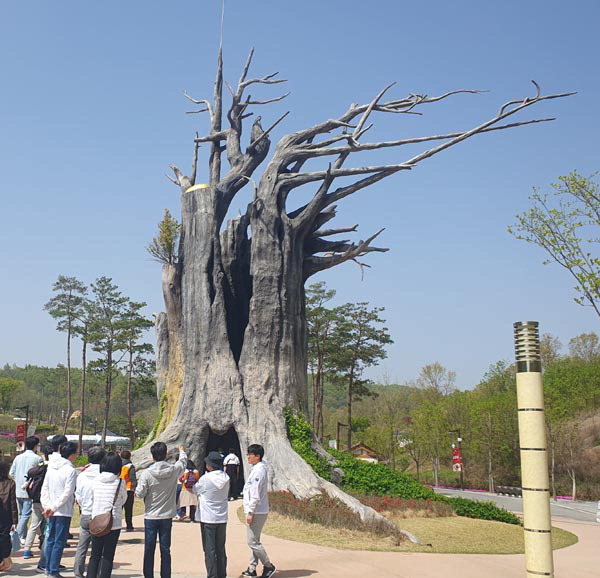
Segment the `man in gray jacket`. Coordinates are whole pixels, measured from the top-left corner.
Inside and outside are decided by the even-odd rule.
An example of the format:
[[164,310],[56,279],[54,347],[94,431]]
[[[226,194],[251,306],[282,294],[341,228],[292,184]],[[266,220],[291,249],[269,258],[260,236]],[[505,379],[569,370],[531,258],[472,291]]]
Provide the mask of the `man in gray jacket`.
[[161,565],[160,574],[161,578],[171,578],[171,556],[170,551],[171,539],[172,519],[176,514],[176,493],[177,481],[184,471],[188,460],[184,448],[180,446],[179,451],[179,460],[174,464],[170,464],[166,461],[167,455],[167,446],[162,442],[156,442],[149,448],[155,462],[141,473],[135,492],[137,497],[144,499],[145,507],[144,521],[145,531],[145,542],[143,568],[144,578],[154,578],[153,568],[157,537],[160,545]]

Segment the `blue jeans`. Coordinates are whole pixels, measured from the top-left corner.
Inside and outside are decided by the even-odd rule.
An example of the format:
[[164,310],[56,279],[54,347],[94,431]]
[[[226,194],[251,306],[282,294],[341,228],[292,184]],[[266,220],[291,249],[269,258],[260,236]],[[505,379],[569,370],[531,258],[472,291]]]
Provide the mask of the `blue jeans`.
[[25,539],[27,532],[27,524],[32,512],[33,500],[29,498],[17,498],[18,507],[19,513],[19,518],[17,528],[17,532],[20,538]]
[[172,519],[144,519],[145,535],[143,570],[144,578],[154,578],[154,559],[156,546],[157,536],[158,535],[161,560],[160,573],[161,578],[171,578],[171,555],[170,551],[171,541]]
[[59,575],[59,568],[62,556],[67,540],[71,521],[71,517],[59,516],[52,516],[47,521],[48,528],[45,542],[46,564],[47,573],[51,576]]

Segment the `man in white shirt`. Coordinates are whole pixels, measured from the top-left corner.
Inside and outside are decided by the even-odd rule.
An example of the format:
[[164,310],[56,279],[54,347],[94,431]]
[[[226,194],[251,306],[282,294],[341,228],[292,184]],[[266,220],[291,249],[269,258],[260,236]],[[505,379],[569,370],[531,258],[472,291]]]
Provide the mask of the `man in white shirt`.
[[16,487],[16,494],[19,513],[19,520],[16,530],[23,545],[27,532],[27,525],[32,512],[33,502],[25,489],[27,472],[33,467],[38,465],[41,460],[40,456],[37,454],[40,441],[38,437],[34,436],[28,436],[25,442],[26,450],[15,458],[9,472],[9,476],[15,481]]
[[223,470],[223,459],[220,453],[212,451],[205,458],[206,472],[196,483],[193,488],[194,493],[199,497],[199,511],[201,526],[202,543],[205,556],[205,562],[207,573],[207,578],[226,578],[227,574],[226,570],[227,560],[225,547],[228,512],[227,504],[229,491],[230,478]]
[[241,575],[245,577],[257,577],[256,568],[259,561],[263,564],[263,572],[260,578],[269,578],[276,572],[276,568],[270,561],[267,553],[260,541],[261,533],[267,518],[269,510],[268,497],[268,473],[266,465],[263,461],[264,449],[260,444],[253,444],[248,447],[247,461],[252,467],[246,479],[243,491],[243,503],[247,526],[247,543],[251,550],[250,566]]
[[46,569],[47,575],[56,578],[62,578],[59,572],[60,563],[66,543],[74,507],[77,472],[73,466],[78,450],[78,444],[74,442],[67,442],[60,447],[60,456],[53,455],[49,462],[48,469],[42,488],[41,497],[41,504],[48,524],[45,543],[46,547]]
[[233,448],[229,448],[229,452],[223,462],[224,469],[230,480],[229,491],[229,500],[234,500],[238,495],[238,484],[240,465],[240,461]]
[[80,525],[79,538],[74,563],[74,573],[77,578],[84,578],[86,566],[86,558],[91,538],[89,531],[89,522],[91,521],[92,513],[93,495],[92,491],[94,482],[100,472],[100,463],[106,455],[106,451],[100,446],[91,447],[88,453],[88,458],[89,464],[81,472],[77,478],[76,485],[75,497],[80,509]]

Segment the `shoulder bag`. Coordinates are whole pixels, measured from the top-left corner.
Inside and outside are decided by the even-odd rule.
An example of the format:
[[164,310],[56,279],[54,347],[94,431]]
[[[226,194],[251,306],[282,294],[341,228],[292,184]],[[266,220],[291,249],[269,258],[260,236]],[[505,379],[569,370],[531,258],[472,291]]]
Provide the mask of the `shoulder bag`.
[[112,512],[122,483],[122,479],[119,480],[111,508],[108,512],[96,515],[91,520],[89,524],[89,533],[93,536],[98,537],[102,537],[106,535],[112,530],[113,518]]

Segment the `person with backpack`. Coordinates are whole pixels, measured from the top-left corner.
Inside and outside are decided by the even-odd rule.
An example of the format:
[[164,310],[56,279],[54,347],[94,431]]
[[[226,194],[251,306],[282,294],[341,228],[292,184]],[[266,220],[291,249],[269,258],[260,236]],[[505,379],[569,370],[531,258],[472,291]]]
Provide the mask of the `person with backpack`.
[[94,446],[88,450],[88,465],[83,468],[77,479],[76,484],[75,497],[80,509],[80,524],[79,537],[74,562],[74,573],[77,578],[84,578],[86,566],[86,558],[91,538],[89,530],[89,526],[92,516],[93,494],[93,486],[94,482],[100,473],[100,464],[106,455],[106,451],[101,446]]
[[25,539],[23,559],[31,559],[35,556],[32,552],[32,548],[36,535],[42,536],[45,524],[45,520],[41,503],[41,491],[47,470],[47,465],[44,460],[38,457],[38,463],[29,469],[26,476],[26,491],[29,497],[32,501],[32,512],[30,525]]
[[194,486],[200,477],[199,473],[194,463],[188,459],[187,462],[186,469],[179,479],[182,485],[182,489],[179,498],[178,507],[179,505],[179,520],[184,520],[186,517],[186,508],[189,507],[189,518],[190,522],[194,522],[198,500],[193,491]]
[[26,450],[15,458],[9,472],[10,477],[15,481],[17,501],[19,512],[19,519],[17,527],[17,532],[21,540],[23,546],[27,532],[27,526],[32,512],[33,502],[25,489],[27,472],[31,468],[39,463],[40,459],[37,453],[40,441],[37,436],[30,436],[26,438],[25,444]]
[[240,460],[235,453],[234,448],[229,448],[229,453],[224,459],[223,463],[225,471],[230,478],[229,495],[229,500],[235,500],[238,496],[238,481],[240,470]]
[[127,492],[127,499],[124,506],[126,525],[126,532],[133,532],[134,530],[132,519],[133,515],[133,510],[135,489],[137,485],[136,470],[131,461],[131,452],[128,450],[123,450],[120,454],[123,464],[120,476],[124,481]]

